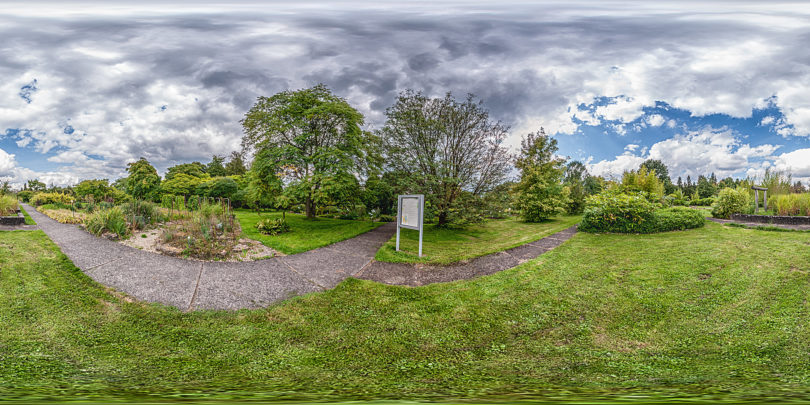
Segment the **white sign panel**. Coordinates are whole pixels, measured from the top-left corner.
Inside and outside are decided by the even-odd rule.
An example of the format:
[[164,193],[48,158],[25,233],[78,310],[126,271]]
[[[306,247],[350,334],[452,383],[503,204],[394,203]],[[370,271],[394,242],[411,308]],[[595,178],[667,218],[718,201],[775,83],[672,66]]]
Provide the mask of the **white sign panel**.
[[412,227],[418,229],[419,225],[419,198],[413,197],[408,197],[406,198],[402,198],[402,208],[401,221],[400,225],[407,227]]
[[396,251],[400,251],[400,228],[419,230],[419,256],[422,257],[424,201],[424,195],[399,195],[398,200],[397,230],[396,237]]

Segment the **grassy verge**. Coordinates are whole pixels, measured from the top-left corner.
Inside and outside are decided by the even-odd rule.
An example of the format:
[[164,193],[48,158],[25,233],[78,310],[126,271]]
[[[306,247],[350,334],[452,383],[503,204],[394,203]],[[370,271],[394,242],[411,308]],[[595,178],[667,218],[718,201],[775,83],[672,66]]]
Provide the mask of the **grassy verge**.
[[418,231],[401,229],[400,251],[396,252],[396,235],[377,252],[375,259],[383,262],[427,263],[443,265],[506,250],[544,237],[572,226],[580,221],[581,216],[562,216],[540,223],[527,223],[514,218],[501,220],[490,220],[485,223],[461,229],[447,229],[437,228],[433,225],[426,225],[423,237],[423,257],[418,257]]
[[286,213],[286,220],[292,231],[275,236],[265,235],[257,231],[256,224],[264,218],[282,218],[282,212],[265,212],[260,215],[254,211],[242,210],[236,210],[236,216],[240,223],[244,236],[261,242],[267,246],[286,254],[295,254],[332,244],[358,235],[373,229],[383,224],[378,222],[345,220],[326,218],[307,219],[304,215]]
[[710,224],[701,229],[650,235],[597,235],[580,233],[561,247],[518,267],[479,279],[414,288],[391,287],[351,278],[330,291],[295,298],[263,310],[231,312],[184,312],[160,306],[131,302],[100,287],[73,266],[41,231],[0,232],[0,400],[14,398],[104,399],[137,398],[153,402],[157,396],[184,399],[434,399],[473,397],[517,399],[636,395],[638,401],[677,396],[699,397],[703,400],[806,396],[810,387],[810,256],[804,253],[810,243],[807,234],[765,232]]
[[21,204],[19,207],[25,218],[25,224],[28,225],[36,225],[36,223],[29,215],[24,208],[23,208]]

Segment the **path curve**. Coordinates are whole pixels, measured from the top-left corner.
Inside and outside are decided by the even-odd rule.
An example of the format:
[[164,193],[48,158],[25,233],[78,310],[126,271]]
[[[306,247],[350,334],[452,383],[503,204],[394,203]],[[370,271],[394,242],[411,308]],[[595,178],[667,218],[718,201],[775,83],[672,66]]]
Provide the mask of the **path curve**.
[[810,231],[810,225],[801,225],[779,224],[760,223],[754,222],[737,221],[728,219],[723,219],[713,218],[709,217],[711,218],[706,218],[710,221],[721,224],[733,224],[745,226],[745,227],[755,229],[759,227],[771,227],[780,228],[788,230]]
[[389,223],[350,239],[303,253],[249,262],[212,262],[192,261],[140,250],[95,236],[74,225],[62,224],[46,216],[28,205],[24,205],[28,213],[71,261],[86,274],[99,283],[114,288],[142,301],[163,303],[184,310],[213,309],[235,310],[246,308],[261,308],[294,296],[333,288],[346,278],[353,277],[391,284],[415,286],[477,277],[507,269],[534,258],[568,240],[576,231],[576,226],[536,241],[505,251],[477,258],[465,263],[448,266],[422,266],[377,262],[373,260],[377,250],[395,234],[395,223]]

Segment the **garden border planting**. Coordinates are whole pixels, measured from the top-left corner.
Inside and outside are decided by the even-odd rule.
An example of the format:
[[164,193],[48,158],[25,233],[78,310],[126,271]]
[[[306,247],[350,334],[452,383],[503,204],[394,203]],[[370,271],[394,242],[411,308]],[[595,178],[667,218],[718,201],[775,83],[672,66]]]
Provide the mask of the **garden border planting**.
[[212,309],[221,310],[232,310],[263,307],[298,295],[331,289],[349,276],[386,283],[413,286],[472,278],[505,270],[538,256],[568,240],[577,231],[574,227],[518,247],[451,266],[426,266],[376,262],[374,256],[379,248],[394,235],[394,223],[388,223],[356,237],[303,253],[251,262],[205,262],[186,260],[139,250],[102,238],[96,237],[74,225],[62,224],[31,208],[30,212],[41,228],[74,264],[90,277],[101,284],[115,288],[140,300],[165,304],[184,310]]

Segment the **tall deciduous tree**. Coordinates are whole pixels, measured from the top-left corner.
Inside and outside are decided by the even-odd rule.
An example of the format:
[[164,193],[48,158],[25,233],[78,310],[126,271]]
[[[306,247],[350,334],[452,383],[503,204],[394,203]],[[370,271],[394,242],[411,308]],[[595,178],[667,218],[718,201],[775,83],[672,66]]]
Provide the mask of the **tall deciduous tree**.
[[97,202],[102,201],[113,191],[107,179],[101,179],[99,180],[85,180],[77,184],[74,188],[75,194],[81,198],[91,198]]
[[[287,185],[290,194],[304,202],[307,217],[311,218],[315,216],[317,205],[327,203],[335,195],[341,194],[343,188],[355,186],[356,182],[347,181],[364,168],[373,152],[370,146],[378,143],[373,140],[373,135],[361,130],[364,120],[363,116],[343,99],[336,96],[323,84],[308,89],[281,92],[271,97],[260,97],[242,121],[245,134],[242,143],[244,150],[254,149],[258,152],[254,159],[254,165],[270,166],[274,172],[285,175],[291,181]],[[254,176],[255,181],[275,182],[277,180],[264,176]]]
[[456,221],[463,224],[462,216],[466,210],[457,206],[462,192],[468,192],[477,197],[503,182],[509,167],[509,156],[503,144],[508,128],[490,120],[488,111],[471,94],[462,102],[456,101],[449,92],[444,98],[430,98],[419,92],[408,90],[400,94],[395,104],[386,110],[387,121],[381,132],[387,154],[387,163],[391,169],[407,175],[411,191],[424,194],[435,211],[439,226],[444,226]]
[[152,199],[159,189],[160,183],[160,177],[157,173],[156,169],[144,158],[140,158],[138,161],[129,163],[127,170],[129,174],[126,183],[127,192],[134,197],[138,199]]
[[639,169],[644,168],[648,171],[653,172],[654,171],[656,176],[660,181],[664,187],[665,194],[669,194],[674,191],[675,187],[672,183],[667,166],[660,160],[656,159],[648,159],[640,165]]
[[520,179],[513,189],[516,205],[525,221],[530,222],[538,222],[564,212],[569,201],[568,197],[569,189],[563,185],[563,181],[565,169],[565,160],[554,155],[558,149],[556,140],[546,135],[542,127],[538,132],[529,134],[521,141],[521,150],[515,164],[520,173]]
[[226,176],[226,170],[223,164],[225,158],[222,156],[213,155],[211,161],[206,166],[206,171],[209,176],[214,177],[219,177]]
[[227,176],[244,175],[247,170],[245,166],[244,159],[244,153],[235,151],[231,153],[230,159],[225,166],[225,171]]

